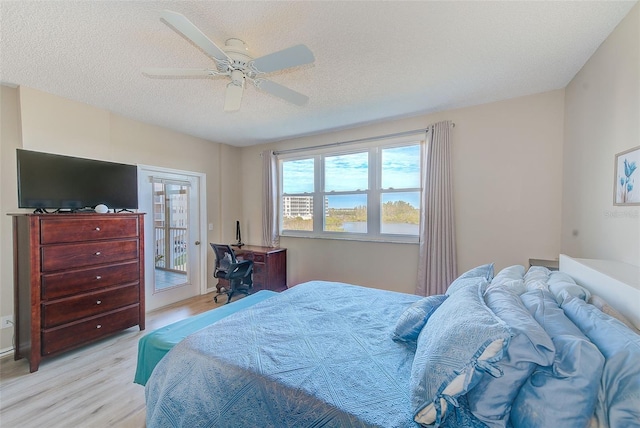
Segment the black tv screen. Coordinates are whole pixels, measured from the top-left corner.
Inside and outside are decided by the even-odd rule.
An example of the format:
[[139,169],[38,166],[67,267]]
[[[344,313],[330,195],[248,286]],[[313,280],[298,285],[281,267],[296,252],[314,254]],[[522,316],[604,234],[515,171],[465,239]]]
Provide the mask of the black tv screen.
[[19,208],[76,210],[94,207],[102,203],[111,209],[138,209],[137,184],[137,167],[133,165],[102,161],[17,149],[18,201]]

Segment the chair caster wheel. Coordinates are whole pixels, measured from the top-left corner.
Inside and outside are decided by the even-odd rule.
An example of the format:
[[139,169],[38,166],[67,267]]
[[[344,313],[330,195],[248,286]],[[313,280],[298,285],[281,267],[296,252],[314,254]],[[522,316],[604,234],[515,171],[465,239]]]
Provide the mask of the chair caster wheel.
[[217,303],[218,303],[217,297],[219,296],[215,296],[214,298],[214,302]]

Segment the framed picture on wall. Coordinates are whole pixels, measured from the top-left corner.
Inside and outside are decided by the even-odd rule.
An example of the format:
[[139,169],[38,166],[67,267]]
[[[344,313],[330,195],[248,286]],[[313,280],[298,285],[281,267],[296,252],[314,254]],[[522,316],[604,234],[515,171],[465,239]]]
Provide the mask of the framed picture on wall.
[[615,163],[614,205],[624,206],[629,205],[640,205],[640,146],[619,153],[615,155]]

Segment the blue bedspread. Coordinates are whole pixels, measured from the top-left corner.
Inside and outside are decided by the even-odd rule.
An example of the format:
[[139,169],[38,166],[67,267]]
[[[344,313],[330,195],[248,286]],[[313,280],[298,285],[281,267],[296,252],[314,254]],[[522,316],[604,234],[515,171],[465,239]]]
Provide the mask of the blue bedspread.
[[146,386],[147,427],[388,427],[416,427],[411,409],[409,379],[414,351],[390,339],[392,331],[399,316],[418,296],[337,283],[315,281],[296,286],[275,297],[227,317],[190,336],[173,348],[157,366]]
[[171,324],[151,332],[140,339],[138,345],[138,359],[134,382],[144,386],[158,363],[173,347],[189,335],[194,333],[232,314],[278,294],[269,290],[261,290],[256,293],[222,306]]

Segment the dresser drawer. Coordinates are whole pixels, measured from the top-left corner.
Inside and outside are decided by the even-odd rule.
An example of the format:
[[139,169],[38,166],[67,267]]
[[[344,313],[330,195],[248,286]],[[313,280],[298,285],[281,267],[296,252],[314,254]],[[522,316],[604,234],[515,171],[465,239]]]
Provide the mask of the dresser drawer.
[[139,262],[135,260],[127,262],[111,265],[93,268],[69,271],[42,275],[42,300],[49,300],[66,296],[100,289],[106,287],[125,284],[139,281],[140,271]]
[[96,218],[49,218],[41,219],[40,223],[41,233],[41,244],[80,242],[92,240],[108,239],[134,237],[138,237],[138,221],[137,217],[126,218],[120,217],[108,218],[108,216],[96,216]]
[[43,328],[48,328],[84,318],[97,315],[139,302],[139,288],[138,283],[118,288],[110,288],[103,291],[87,293],[43,304],[42,313],[42,322]]
[[98,316],[49,329],[42,330],[42,355],[47,355],[70,349],[113,333],[136,325],[140,322],[139,317],[139,305],[137,304],[120,309]]
[[129,240],[124,240],[61,245],[42,247],[42,271],[45,272],[102,264],[135,259],[139,258],[138,249],[138,239],[131,239]]

